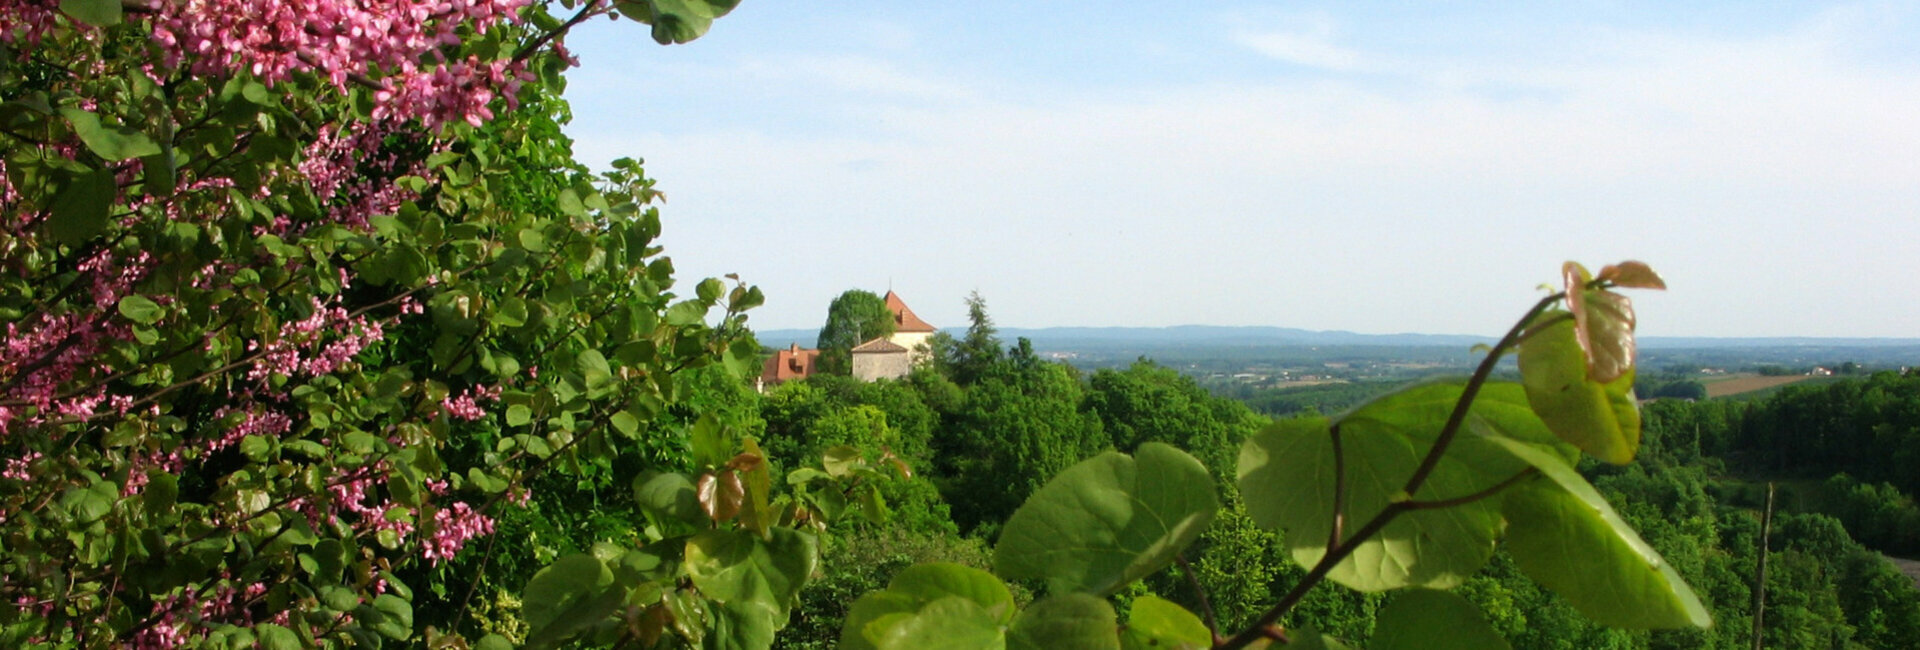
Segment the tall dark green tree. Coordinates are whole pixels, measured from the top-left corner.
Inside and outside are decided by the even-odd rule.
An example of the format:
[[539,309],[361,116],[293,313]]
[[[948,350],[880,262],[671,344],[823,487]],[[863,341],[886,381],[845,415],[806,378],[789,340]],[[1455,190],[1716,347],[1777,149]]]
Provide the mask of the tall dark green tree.
[[985,300],[977,290],[970,293],[965,302],[968,308],[969,327],[965,335],[957,341],[944,333],[938,335],[933,345],[937,361],[950,378],[961,385],[971,385],[978,382],[992,365],[1005,356],[1003,344],[997,335],[997,330],[986,310]]
[[822,351],[818,362],[821,371],[845,375],[851,372],[850,349],[864,342],[893,334],[896,326],[893,314],[887,307],[884,299],[868,291],[855,289],[844,292],[830,303],[827,320],[818,337],[817,347]]

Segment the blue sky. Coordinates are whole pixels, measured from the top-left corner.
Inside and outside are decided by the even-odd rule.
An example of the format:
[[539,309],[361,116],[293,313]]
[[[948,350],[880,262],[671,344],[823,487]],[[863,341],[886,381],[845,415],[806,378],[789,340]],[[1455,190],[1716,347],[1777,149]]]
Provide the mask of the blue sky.
[[592,24],[569,37],[584,66],[569,75],[577,156],[594,167],[621,156],[643,157],[666,193],[664,243],[684,278],[738,273],[770,297],[752,319],[759,328],[818,328],[829,300],[844,289],[898,290],[922,317],[939,326],[964,326],[963,296],[977,288],[1002,326],[1268,325],[1367,332],[1500,333],[1569,258],[1597,266],[1634,257],[1664,273],[1672,291],[1637,295],[1643,334],[1673,336],[1920,336],[1920,3],[1643,2],[1482,3],[1330,2],[976,2],[962,3],[746,1],[704,38],[686,46],[656,47],[634,23]]

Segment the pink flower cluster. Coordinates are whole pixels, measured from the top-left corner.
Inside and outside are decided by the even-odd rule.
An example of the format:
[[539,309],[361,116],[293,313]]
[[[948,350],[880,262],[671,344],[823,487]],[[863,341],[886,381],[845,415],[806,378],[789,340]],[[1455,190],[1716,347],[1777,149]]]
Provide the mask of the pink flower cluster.
[[[207,441],[204,448],[208,452],[214,452],[238,443],[249,435],[256,435],[275,438],[285,435],[291,428],[292,422],[289,417],[281,413],[270,411],[248,411],[242,420],[221,437]],[[224,408],[216,413],[216,419],[225,416],[231,409]]]
[[62,388],[74,378],[111,372],[95,359],[113,342],[130,338],[131,329],[115,317],[113,309],[150,270],[152,257],[144,251],[118,258],[103,250],[82,261],[77,267],[81,274],[72,282],[84,282],[96,312],[39,315],[34,321],[9,323],[0,341],[0,386],[11,387],[0,393],[0,435],[5,435],[16,423],[34,427],[56,418],[88,419],[105,403],[123,412],[133,401],[123,396],[111,397],[100,387],[63,392]]
[[38,44],[46,35],[57,28],[56,15],[59,0],[0,0],[0,42],[11,44],[24,42],[30,45]]
[[100,366],[97,358],[112,342],[129,338],[129,329],[123,324],[111,321],[104,313],[40,315],[36,321],[22,328],[22,323],[9,323],[0,342],[0,386],[11,386],[0,398],[0,437],[20,427],[36,427],[60,418],[89,419],[107,398],[103,388],[82,389],[76,394],[63,393],[62,388],[75,377],[109,370]]
[[[384,339],[384,328],[381,322],[361,316],[351,316],[344,308],[327,306],[317,298],[312,298],[313,314],[302,320],[282,324],[278,338],[265,344],[255,340],[249,343],[248,350],[260,352],[248,374],[248,380],[264,382],[274,374],[290,377],[329,374],[352,359],[369,345]],[[327,332],[337,335],[337,339],[315,351]]]
[[186,464],[177,450],[164,453],[150,452],[137,455],[132,459],[126,483],[122,490],[122,497],[138,495],[150,480],[150,472],[156,470],[161,472],[177,474],[181,472]]
[[203,75],[225,76],[244,71],[272,86],[302,72],[312,72],[344,92],[355,79],[377,78],[386,88],[376,99],[376,118],[420,119],[429,129],[445,122],[485,120],[485,104],[502,92],[510,103],[527,73],[522,63],[446,62],[440,48],[461,43],[463,26],[481,35],[497,24],[518,22],[528,0],[177,0],[163,4],[154,23],[153,40],[162,47],[165,64]]
[[424,542],[423,556],[437,565],[454,557],[465,545],[472,538],[493,533],[495,524],[493,519],[472,509],[467,503],[457,502],[450,508],[443,508],[435,513],[433,534]]
[[[251,583],[242,588],[236,587],[230,582],[224,582],[213,591],[213,597],[203,599],[195,592],[191,590],[162,599],[154,604],[151,613],[157,622],[138,633],[128,642],[128,647],[139,649],[169,650],[188,646],[201,637],[209,626],[195,624],[214,620],[248,627],[254,623],[253,617],[246,609],[246,603],[265,595],[268,586],[263,583]],[[222,574],[224,579],[231,580],[231,576]]]
[[455,419],[465,421],[472,421],[486,417],[486,411],[478,405],[476,398],[495,401],[499,399],[500,389],[496,387],[475,386],[454,397],[443,399],[442,404],[442,410]]
[[[332,498],[331,507],[326,515],[336,521],[344,520],[343,515],[353,515],[356,519],[350,524],[358,530],[375,532],[386,530],[394,532],[398,539],[404,540],[414,532],[414,524],[406,516],[412,514],[413,510],[388,499],[370,506],[366,504],[370,489],[385,482],[384,468],[376,467],[370,470],[363,470],[352,479],[335,483],[327,488]],[[306,514],[317,525],[322,514],[309,507],[305,507]]]
[[22,457],[7,460],[5,469],[0,471],[0,477],[22,481],[27,481],[31,479],[29,468],[34,461],[44,457],[39,451],[32,451]]
[[386,147],[388,137],[399,135],[419,135],[399,130],[391,121],[354,122],[340,129],[325,128],[308,147],[297,171],[307,179],[317,197],[329,203],[329,219],[336,223],[363,230],[368,228],[368,217],[395,213],[403,203],[417,198],[417,194],[395,184],[392,180],[403,175],[423,175],[426,170],[422,160],[405,161]]

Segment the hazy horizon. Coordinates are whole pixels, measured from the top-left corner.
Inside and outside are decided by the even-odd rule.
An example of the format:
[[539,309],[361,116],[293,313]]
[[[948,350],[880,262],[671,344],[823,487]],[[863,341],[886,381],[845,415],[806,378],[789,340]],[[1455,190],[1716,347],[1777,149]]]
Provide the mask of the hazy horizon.
[[818,328],[832,297],[847,289],[898,290],[921,317],[941,327],[965,325],[964,296],[979,289],[997,322],[1040,328],[1090,322],[1153,327],[1195,322],[1324,330],[1498,334],[1533,301],[1567,258],[1595,267],[1625,259],[1644,259],[1667,277],[1670,293],[1635,292],[1643,336],[1900,338],[1920,334],[1920,244],[1920,26],[1920,1],[1792,4],[1627,2],[1513,7],[1372,2],[1220,3],[1184,10],[1140,1],[1090,5],[988,1],[963,5],[856,1],[806,5],[748,0],[698,42],[664,49],[645,42],[632,24],[590,26],[569,40],[584,64],[569,80],[578,158],[597,167],[618,156],[644,157],[665,195],[663,244],[685,278],[738,273],[769,296],[752,321],[765,329]]

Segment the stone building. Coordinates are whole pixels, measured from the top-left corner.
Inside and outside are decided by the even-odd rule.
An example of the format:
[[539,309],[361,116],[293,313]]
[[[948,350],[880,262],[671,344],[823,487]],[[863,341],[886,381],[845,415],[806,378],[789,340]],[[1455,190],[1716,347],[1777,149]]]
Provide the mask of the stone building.
[[876,338],[851,349],[851,374],[857,379],[869,382],[884,378],[897,380],[910,374],[912,366],[912,354],[910,350],[887,338]]
[[[938,329],[916,316],[896,293],[890,290],[885,297],[885,304],[894,317],[895,332],[890,336],[869,340],[851,349],[852,375],[863,381],[901,378],[910,374],[912,367],[927,360],[930,353],[927,341]],[[764,390],[780,383],[815,375],[819,349],[800,349],[797,344],[791,344],[789,349],[775,351],[764,364],[762,374],[756,384],[757,389]]]

